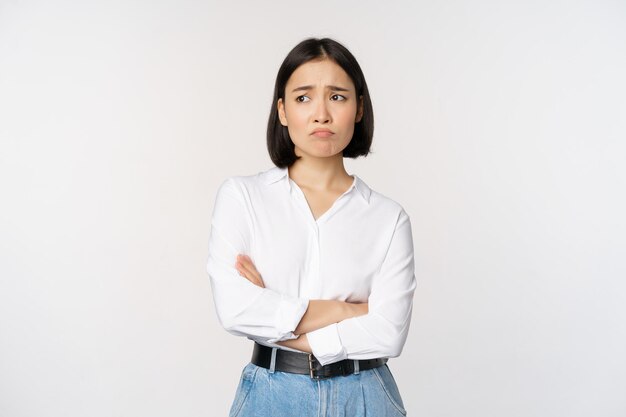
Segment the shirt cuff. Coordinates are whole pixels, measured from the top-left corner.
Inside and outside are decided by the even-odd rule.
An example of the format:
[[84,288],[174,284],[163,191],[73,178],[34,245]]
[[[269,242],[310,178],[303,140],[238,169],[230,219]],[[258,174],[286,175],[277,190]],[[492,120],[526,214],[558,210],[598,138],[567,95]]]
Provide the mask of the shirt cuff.
[[322,366],[324,365],[342,360],[347,358],[347,354],[341,342],[338,331],[337,323],[332,324],[308,333],[307,334],[307,338],[313,354]]
[[279,341],[294,339],[299,337],[293,333],[308,308],[309,300],[304,298],[300,298],[281,294],[281,298],[276,311],[275,321],[277,330],[279,334],[278,338],[268,339],[268,343],[275,343]]

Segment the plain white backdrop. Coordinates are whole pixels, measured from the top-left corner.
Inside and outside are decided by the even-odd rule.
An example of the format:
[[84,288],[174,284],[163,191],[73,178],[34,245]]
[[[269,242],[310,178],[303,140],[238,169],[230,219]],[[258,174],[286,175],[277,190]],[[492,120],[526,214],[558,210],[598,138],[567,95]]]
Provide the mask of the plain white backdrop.
[[626,219],[626,4],[622,1],[417,1],[217,2],[182,0],[88,1],[0,1],[0,417],[226,416],[242,369],[251,356],[252,341],[227,334],[217,323],[205,267],[210,217],[217,187],[227,176],[255,174],[272,166],[265,145],[265,132],[276,71],[288,51],[306,36],[331,37],[345,44],[359,60],[371,91],[375,117],[374,152],[366,158],[346,161],[347,170],[404,206],[413,221],[417,284],[411,331],[401,357],[389,360],[410,417],[621,417],[626,415]]

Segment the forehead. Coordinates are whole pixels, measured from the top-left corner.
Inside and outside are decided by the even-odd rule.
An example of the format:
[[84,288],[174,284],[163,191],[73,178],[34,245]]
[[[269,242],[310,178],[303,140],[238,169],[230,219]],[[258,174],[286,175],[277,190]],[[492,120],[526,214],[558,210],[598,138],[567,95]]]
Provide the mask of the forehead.
[[355,88],[351,79],[342,67],[330,60],[325,59],[323,60],[316,60],[307,62],[299,66],[291,75],[286,85],[287,93],[293,88],[305,85],[312,85],[315,87],[323,87],[327,85],[336,85],[351,89]]

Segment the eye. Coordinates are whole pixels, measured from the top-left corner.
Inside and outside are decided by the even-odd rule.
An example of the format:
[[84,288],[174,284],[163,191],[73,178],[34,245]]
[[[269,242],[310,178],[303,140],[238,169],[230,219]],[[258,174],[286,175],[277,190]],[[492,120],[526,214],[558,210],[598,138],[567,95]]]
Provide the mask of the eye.
[[299,100],[302,98],[307,98],[308,100],[308,97],[304,95],[303,95],[296,97],[295,101],[296,100],[298,102],[306,102],[303,100]]
[[331,96],[331,98],[335,97],[339,97],[342,99],[340,100],[335,100],[338,101],[345,101],[346,99],[346,97],[342,95],[338,94],[335,94]]

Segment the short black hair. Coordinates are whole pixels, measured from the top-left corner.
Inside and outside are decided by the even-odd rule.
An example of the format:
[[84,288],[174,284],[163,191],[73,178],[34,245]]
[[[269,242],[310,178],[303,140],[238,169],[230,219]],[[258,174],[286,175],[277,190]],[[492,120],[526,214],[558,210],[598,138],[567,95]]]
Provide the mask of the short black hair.
[[373,109],[367,85],[362,71],[356,59],[348,49],[338,42],[329,38],[308,38],[299,43],[289,52],[279,69],[276,80],[267,130],[267,145],[270,157],[275,165],[282,168],[290,166],[300,157],[295,154],[295,146],[288,133],[288,128],[280,123],[277,106],[278,98],[285,100],[285,88],[288,80],[293,72],[302,64],[318,59],[329,59],[337,64],[348,74],[355,86],[357,98],[363,96],[363,114],[361,120],[355,124],[354,132],[350,142],[343,152],[344,157],[355,158],[369,155],[373,136],[374,124]]

